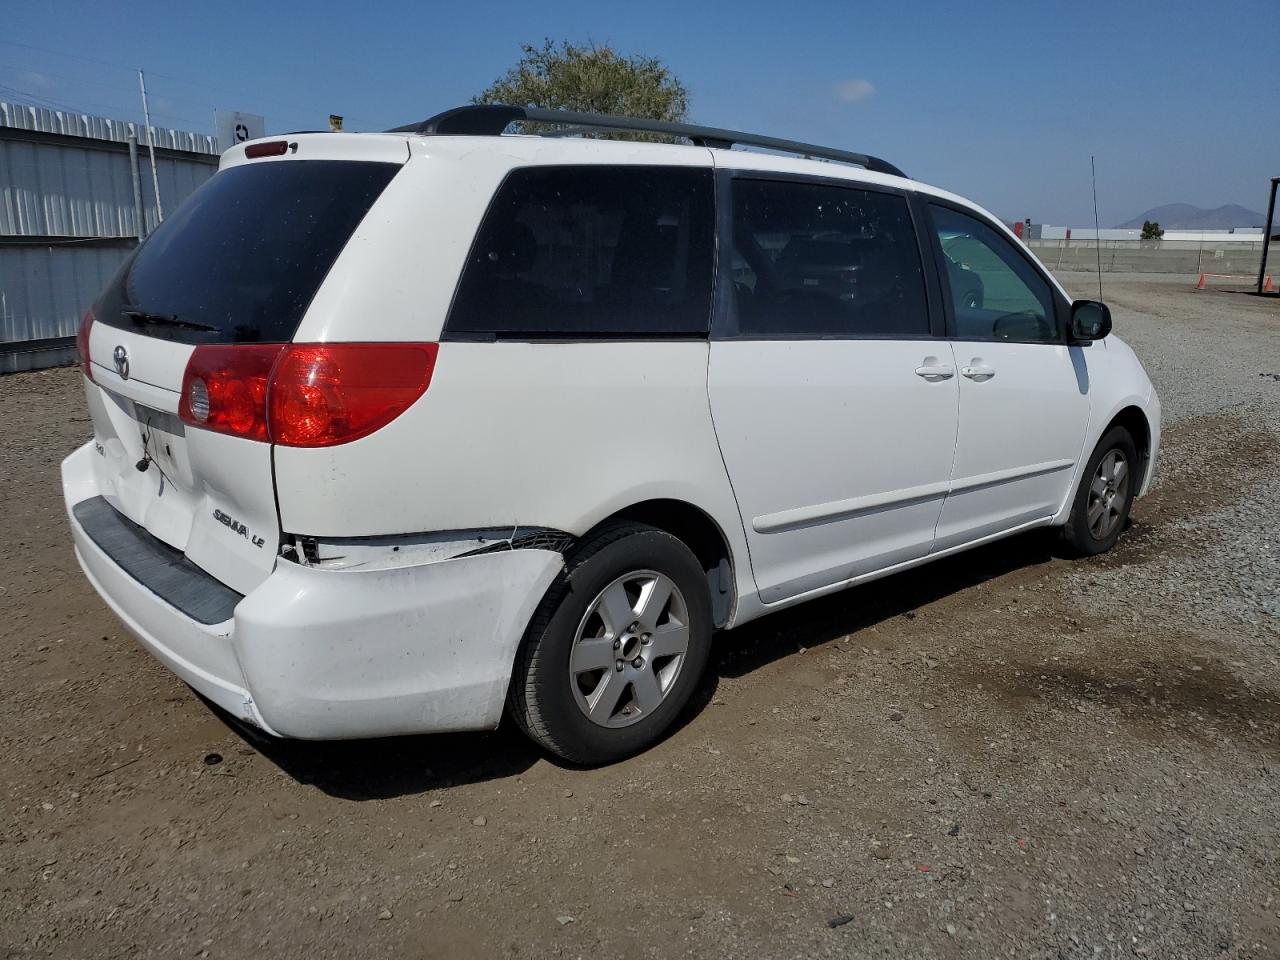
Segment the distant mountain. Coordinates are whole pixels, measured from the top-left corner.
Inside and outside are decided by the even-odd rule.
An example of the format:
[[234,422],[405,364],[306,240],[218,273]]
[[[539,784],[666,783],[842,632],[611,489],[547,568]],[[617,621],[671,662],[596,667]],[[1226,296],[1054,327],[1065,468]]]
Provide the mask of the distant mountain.
[[1206,209],[1184,203],[1173,203],[1152,208],[1132,219],[1117,225],[1117,229],[1140,229],[1145,221],[1156,221],[1163,229],[1181,229],[1204,230],[1227,229],[1235,227],[1263,227],[1265,215],[1236,204],[1229,204],[1212,209]]

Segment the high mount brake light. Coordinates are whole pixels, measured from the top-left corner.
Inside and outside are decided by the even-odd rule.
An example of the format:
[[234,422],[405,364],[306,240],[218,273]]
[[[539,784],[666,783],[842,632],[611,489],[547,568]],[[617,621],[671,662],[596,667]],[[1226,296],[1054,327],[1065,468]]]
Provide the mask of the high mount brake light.
[[78,357],[78,361],[84,376],[93,381],[92,367],[90,353],[90,333],[95,317],[91,307],[84,314],[76,335],[76,349]]
[[250,144],[245,147],[245,155],[248,159],[284,155],[288,150],[288,141],[281,140]]
[[317,447],[345,443],[370,434],[395,419],[428,389],[439,346],[435,343],[342,343],[338,344],[267,344],[198,346],[192,354],[184,374],[179,409],[181,420],[193,426],[284,446]]

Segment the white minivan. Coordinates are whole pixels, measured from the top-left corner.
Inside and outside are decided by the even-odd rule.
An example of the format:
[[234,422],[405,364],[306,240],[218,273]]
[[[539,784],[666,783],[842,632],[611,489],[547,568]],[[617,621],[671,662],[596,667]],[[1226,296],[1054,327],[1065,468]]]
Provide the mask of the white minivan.
[[[305,133],[238,145],[223,155],[219,171],[137,248],[84,319],[78,341],[94,438],[63,461],[62,480],[77,556],[90,582],[136,637],[181,679],[231,715],[275,736],[323,740],[496,727],[505,713],[548,750],[577,763],[605,763],[644,748],[668,729],[700,681],[715,630],[1031,528],[1057,526],[1078,554],[1111,548],[1150,481],[1159,443],[1160,403],[1138,359],[1111,331],[1107,307],[1070,297],[1002,223],[966,200],[914,181],[878,158],[712,128],[511,107],[471,106],[386,134]],[[686,143],[565,137],[583,128]],[[528,135],[501,135],[513,121]]]

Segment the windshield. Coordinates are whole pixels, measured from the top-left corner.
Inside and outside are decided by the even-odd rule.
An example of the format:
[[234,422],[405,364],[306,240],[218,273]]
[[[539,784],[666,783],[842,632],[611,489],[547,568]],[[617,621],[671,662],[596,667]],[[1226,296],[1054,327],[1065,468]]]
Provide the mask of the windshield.
[[362,218],[400,167],[390,163],[315,160],[271,162],[233,167],[215,175],[156,230],[122,266],[95,307],[96,321],[186,343],[284,342],[290,340],[321,282]]

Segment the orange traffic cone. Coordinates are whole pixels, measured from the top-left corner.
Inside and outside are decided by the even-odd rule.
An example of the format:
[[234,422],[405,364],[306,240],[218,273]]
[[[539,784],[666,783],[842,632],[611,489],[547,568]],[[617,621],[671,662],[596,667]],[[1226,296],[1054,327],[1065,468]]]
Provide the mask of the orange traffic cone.
[[1201,273],[1196,287],[1197,290],[1204,290],[1206,286],[1206,275],[1203,273]]
[[1270,276],[1266,276],[1263,288],[1263,292],[1274,292],[1275,288],[1274,289],[1273,278]]

